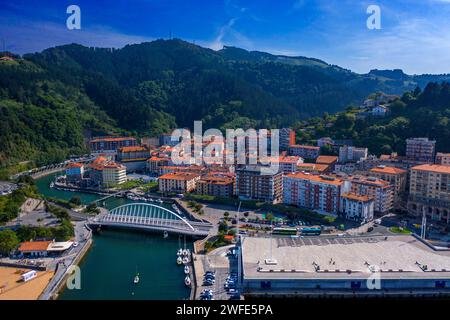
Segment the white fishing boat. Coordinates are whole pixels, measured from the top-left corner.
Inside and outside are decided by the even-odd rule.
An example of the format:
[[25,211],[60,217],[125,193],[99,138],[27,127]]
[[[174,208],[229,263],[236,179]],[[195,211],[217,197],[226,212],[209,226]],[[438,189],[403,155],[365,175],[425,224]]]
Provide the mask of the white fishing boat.
[[164,238],[168,238],[168,232],[166,231],[164,231],[163,236]]
[[191,280],[189,276],[189,275],[185,277],[184,282],[186,286],[190,287],[191,285]]
[[177,260],[176,261],[178,265],[179,265],[183,264],[183,260],[181,256],[178,256]]
[[139,273],[137,271],[137,266],[136,268],[136,272],[135,276],[133,280],[134,284],[138,284],[140,280]]
[[187,276],[190,272],[189,266],[185,265],[184,268],[184,272]]

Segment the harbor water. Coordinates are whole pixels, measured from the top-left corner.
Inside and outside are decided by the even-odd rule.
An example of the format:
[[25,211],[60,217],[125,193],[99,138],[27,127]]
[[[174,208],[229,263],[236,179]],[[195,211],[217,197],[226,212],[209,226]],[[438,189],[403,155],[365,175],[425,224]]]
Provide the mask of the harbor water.
[[[141,300],[154,299],[189,299],[190,290],[184,284],[184,278],[183,267],[176,265],[176,252],[179,247],[184,245],[184,238],[177,235],[170,235],[165,239],[162,233],[148,233],[129,230],[102,230],[99,234],[95,234],[93,238],[93,245],[80,264],[81,274],[81,289],[65,289],[58,298],[66,300],[117,299],[137,299]],[[49,187],[55,176],[51,175],[37,180],[36,184],[42,195],[68,200],[74,196],[79,196],[84,204],[102,197],[94,194],[56,190]],[[112,199],[105,205],[110,209],[131,201],[124,199]],[[134,284],[133,279],[138,272],[140,280],[138,284]],[[187,238],[187,247],[192,250],[192,242]]]

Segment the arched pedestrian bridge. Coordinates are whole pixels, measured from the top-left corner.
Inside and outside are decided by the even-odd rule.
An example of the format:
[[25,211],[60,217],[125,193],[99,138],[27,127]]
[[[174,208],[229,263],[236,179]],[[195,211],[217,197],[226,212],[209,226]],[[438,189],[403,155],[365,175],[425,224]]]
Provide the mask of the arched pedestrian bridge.
[[182,234],[203,237],[208,235],[208,232],[213,226],[209,223],[198,221],[191,221],[168,209],[154,204],[144,203],[130,203],[115,208],[99,215],[89,220],[89,225],[95,227],[107,226],[112,227],[117,227],[156,231],[165,231],[172,233]]

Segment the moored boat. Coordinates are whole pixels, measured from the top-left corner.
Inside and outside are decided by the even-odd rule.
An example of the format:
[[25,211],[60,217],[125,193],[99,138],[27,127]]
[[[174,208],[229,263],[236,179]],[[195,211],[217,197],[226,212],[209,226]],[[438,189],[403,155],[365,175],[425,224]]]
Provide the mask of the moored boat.
[[191,280],[189,276],[189,275],[185,277],[184,282],[186,286],[190,287],[191,285]]

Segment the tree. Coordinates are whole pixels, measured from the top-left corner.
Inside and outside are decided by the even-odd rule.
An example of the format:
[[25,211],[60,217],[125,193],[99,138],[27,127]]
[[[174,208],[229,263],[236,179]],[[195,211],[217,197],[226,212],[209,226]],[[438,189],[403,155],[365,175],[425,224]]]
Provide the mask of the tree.
[[224,212],[223,216],[225,216],[223,217],[227,219],[229,217],[230,213],[226,211],[227,212]]
[[275,220],[274,219],[274,215],[272,213],[268,213],[267,215],[266,213],[266,220],[271,221]]
[[70,203],[75,204],[73,205],[80,206],[82,203],[81,198],[78,196],[74,196],[70,199]]
[[0,231],[0,253],[8,255],[12,250],[16,248],[19,243],[19,240],[15,232],[9,229],[5,229],[7,230]]

